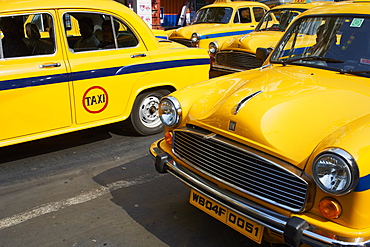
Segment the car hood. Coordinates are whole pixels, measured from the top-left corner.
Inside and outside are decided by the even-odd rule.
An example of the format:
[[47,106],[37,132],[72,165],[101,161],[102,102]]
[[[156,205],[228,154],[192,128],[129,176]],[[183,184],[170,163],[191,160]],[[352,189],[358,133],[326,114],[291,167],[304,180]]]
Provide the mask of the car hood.
[[[303,169],[307,159],[317,145],[328,135],[342,126],[369,113],[368,108],[370,101],[370,90],[363,77],[336,73],[322,70],[290,65],[283,67],[279,65],[263,71],[254,70],[238,73],[225,79],[234,84],[233,89],[217,86],[222,84],[217,79],[214,87],[204,94],[202,98],[194,103],[189,113],[188,118],[189,123],[202,127],[251,146],[277,157],[286,160]],[[235,130],[230,130],[230,121],[236,124]],[[236,115],[235,111],[238,105],[242,105]],[[257,91],[259,93],[247,100],[248,96],[254,95]],[[240,104],[244,99],[245,105]],[[243,78],[254,78],[248,80]],[[230,86],[229,82],[224,84]]]
[[259,48],[260,47],[265,48],[274,47],[279,40],[283,36],[284,32],[274,31],[261,31],[259,32],[252,32],[246,35],[239,36],[233,39],[230,39],[224,43],[221,49],[222,50],[240,50],[251,53],[255,54],[258,47]]
[[217,33],[221,31],[224,31],[225,27],[228,27],[228,24],[222,24],[216,23],[212,24],[208,23],[206,24],[196,24],[180,28],[175,31],[171,33],[170,38],[183,38],[190,39],[193,33],[197,33],[201,36],[203,35]]

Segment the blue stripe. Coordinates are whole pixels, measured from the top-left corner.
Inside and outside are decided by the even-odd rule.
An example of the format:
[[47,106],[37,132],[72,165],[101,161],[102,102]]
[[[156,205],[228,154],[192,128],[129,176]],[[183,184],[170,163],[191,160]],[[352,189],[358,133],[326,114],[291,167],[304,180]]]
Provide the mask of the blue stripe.
[[69,81],[68,75],[69,74],[66,73],[62,74],[58,74],[45,76],[35,77],[17,79],[11,80],[1,81],[0,84],[0,90],[4,90],[15,89],[20,88],[37,86],[51,84],[64,82]]
[[358,184],[354,190],[356,192],[360,192],[365,191],[370,189],[370,174],[364,177],[361,177]]
[[166,36],[155,36],[156,38],[168,40],[168,37]]
[[212,34],[201,35],[200,38],[200,39],[204,39],[217,38],[222,37],[233,36],[247,34],[255,30],[242,30],[240,31],[235,31],[222,33]]
[[68,73],[36,77],[25,78],[10,80],[0,81],[0,90],[5,90],[36,86],[58,83],[71,81],[75,81],[112,76],[119,75],[135,73],[150,71],[163,69],[167,69],[179,67],[199,65],[210,65],[210,60],[206,58],[204,59],[199,59],[177,60],[142,64],[125,66],[121,67],[116,67],[93,70],[74,72],[71,74],[66,74]]
[[[309,48],[310,47],[302,47],[300,48],[294,48],[293,53],[290,55],[303,54],[305,50]],[[284,50],[284,51],[281,57],[283,57],[288,56],[291,51],[291,49],[287,50]]]

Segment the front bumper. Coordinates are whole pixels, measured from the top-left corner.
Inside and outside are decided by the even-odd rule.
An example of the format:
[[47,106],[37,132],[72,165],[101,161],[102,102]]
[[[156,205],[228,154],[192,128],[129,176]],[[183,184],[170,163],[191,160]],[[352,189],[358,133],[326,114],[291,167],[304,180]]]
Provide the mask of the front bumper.
[[221,188],[188,170],[175,162],[168,153],[164,152],[160,149],[159,144],[163,139],[153,142],[150,148],[150,152],[155,160],[155,164],[156,170],[160,173],[168,172],[177,178],[189,187],[204,195],[222,205],[261,225],[278,234],[283,235],[285,241],[289,246],[298,247],[303,243],[313,246],[351,246],[355,247],[366,246],[370,246],[370,240],[365,240],[357,238],[351,238],[339,236],[335,236],[335,239],[329,238],[323,235],[323,231],[310,224],[306,221],[298,217],[289,217],[279,214],[264,207]]

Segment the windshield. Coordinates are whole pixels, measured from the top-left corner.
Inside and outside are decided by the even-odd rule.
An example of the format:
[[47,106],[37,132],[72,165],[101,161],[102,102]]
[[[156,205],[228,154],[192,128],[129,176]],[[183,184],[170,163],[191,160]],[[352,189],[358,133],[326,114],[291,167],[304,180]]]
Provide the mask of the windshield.
[[271,62],[277,62],[285,64],[291,63],[305,65],[325,67],[347,73],[357,73],[362,72],[365,74],[370,71],[370,46],[369,42],[370,26],[370,19],[363,16],[352,17],[346,16],[332,16],[328,17],[308,17],[302,18],[293,24],[273,53],[271,57]]
[[230,20],[232,15],[233,9],[228,7],[212,7],[208,8],[200,9],[196,14],[193,19],[193,20],[192,24],[207,23],[220,23],[225,24],[229,23]]
[[292,20],[301,13],[305,11],[307,9],[276,9],[268,12],[259,23],[255,31],[285,31],[285,30]]

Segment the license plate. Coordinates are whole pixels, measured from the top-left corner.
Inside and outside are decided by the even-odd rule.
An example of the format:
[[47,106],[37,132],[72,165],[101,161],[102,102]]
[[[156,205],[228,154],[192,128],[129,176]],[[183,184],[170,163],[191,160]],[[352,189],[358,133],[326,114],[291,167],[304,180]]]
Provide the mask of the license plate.
[[252,221],[229,209],[193,190],[192,189],[189,202],[193,205],[212,216],[222,222],[246,236],[256,242],[261,244],[263,233],[264,227]]

